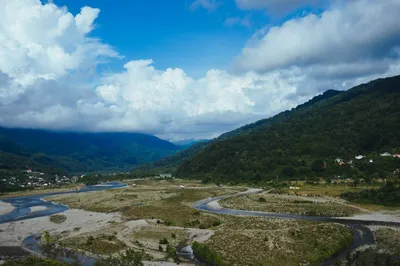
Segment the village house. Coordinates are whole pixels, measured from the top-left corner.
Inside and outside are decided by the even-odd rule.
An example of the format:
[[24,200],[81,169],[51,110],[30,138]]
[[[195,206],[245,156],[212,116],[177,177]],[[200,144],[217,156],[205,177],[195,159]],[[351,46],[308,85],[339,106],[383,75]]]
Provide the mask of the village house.
[[386,152],[383,153],[379,155],[382,157],[387,157],[392,156],[390,153]]
[[393,157],[396,158],[400,158],[400,154],[393,154]]
[[359,160],[364,158],[364,156],[360,155],[356,156],[355,155],[355,159]]

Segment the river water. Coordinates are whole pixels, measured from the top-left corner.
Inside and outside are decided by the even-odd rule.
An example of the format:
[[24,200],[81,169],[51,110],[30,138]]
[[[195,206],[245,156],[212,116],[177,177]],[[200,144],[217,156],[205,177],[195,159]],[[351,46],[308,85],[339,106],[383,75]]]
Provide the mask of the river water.
[[[346,225],[353,233],[353,243],[324,261],[322,265],[328,266],[333,265],[336,261],[343,260],[347,254],[354,251],[361,246],[374,244],[375,240],[373,234],[367,225],[394,226],[399,227],[400,223],[393,222],[360,220],[336,218],[319,216],[307,216],[292,214],[274,213],[254,211],[240,210],[224,208],[223,207],[217,208],[210,206],[208,203],[230,197],[233,195],[226,196],[221,196],[202,200],[193,204],[193,208],[199,210],[218,214],[242,216],[279,218],[284,219],[291,219],[324,222],[333,222]],[[241,195],[247,195],[242,193]]]
[[[208,203],[225,198],[235,196],[233,195],[204,199],[193,204],[193,208],[203,211],[219,214],[230,215],[269,217],[273,218],[290,219],[304,220],[324,222],[334,222],[346,225],[353,233],[354,240],[353,243],[328,259],[322,265],[332,265],[335,261],[343,259],[348,253],[353,251],[361,246],[375,243],[373,235],[369,228],[365,225],[400,226],[400,224],[395,222],[373,221],[342,219],[328,217],[314,216],[306,216],[291,214],[272,213],[253,211],[239,210],[223,208],[214,208],[209,206]],[[47,216],[62,212],[68,209],[67,206],[41,200],[45,197],[55,195],[75,193],[81,193],[93,191],[99,191],[127,186],[128,185],[117,182],[110,182],[99,185],[91,186],[87,186],[75,191],[59,192],[49,193],[37,195],[14,197],[1,200],[11,204],[16,208],[11,212],[0,216],[0,224],[8,222],[17,221],[33,218]],[[28,249],[37,253],[41,253],[37,237],[33,235],[28,237],[23,241],[23,245]],[[93,265],[95,259],[77,254],[76,255],[80,262],[87,266]],[[31,212],[29,207],[44,206],[48,209],[41,211]],[[69,257],[62,257],[61,260],[69,260]]]
[[[47,193],[37,195],[25,196],[11,197],[6,199],[2,199],[2,201],[12,204],[15,208],[12,212],[2,215],[0,215],[0,224],[14,221],[18,221],[33,218],[47,216],[62,212],[67,210],[69,208],[67,206],[45,201],[41,199],[48,196],[76,193],[81,193],[93,191],[99,191],[127,186],[128,185],[117,182],[110,182],[99,185],[89,186],[84,187],[79,190],[75,190],[63,192],[59,192]],[[30,207],[34,207],[37,206],[43,206],[47,208],[46,210],[31,212]]]

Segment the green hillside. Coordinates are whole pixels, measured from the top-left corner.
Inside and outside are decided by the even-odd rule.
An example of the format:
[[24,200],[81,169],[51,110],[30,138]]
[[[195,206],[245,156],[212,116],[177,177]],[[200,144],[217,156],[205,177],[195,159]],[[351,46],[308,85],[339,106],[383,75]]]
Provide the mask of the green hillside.
[[[194,156],[186,160],[177,170],[177,175],[181,177],[194,178],[205,178],[237,180],[252,180],[275,179],[277,176],[284,179],[303,179],[318,175],[330,175],[345,174],[349,176],[360,176],[368,174],[386,175],[400,167],[399,160],[380,157],[378,152],[399,152],[400,144],[400,76],[377,80],[361,85],[344,92],[329,91],[290,111],[286,111],[271,118],[260,121],[223,135]],[[364,160],[354,162],[353,166],[339,167],[333,160],[338,157],[348,161],[354,159],[357,154],[362,154],[374,160],[374,164],[365,164]],[[328,167],[322,166],[325,161]]]
[[81,133],[59,132],[29,129],[20,129],[0,128],[0,169],[20,169],[33,168],[44,171],[73,172],[106,171],[121,171],[130,170],[137,165],[154,161],[177,152],[180,148],[169,142],[150,135],[135,133]]

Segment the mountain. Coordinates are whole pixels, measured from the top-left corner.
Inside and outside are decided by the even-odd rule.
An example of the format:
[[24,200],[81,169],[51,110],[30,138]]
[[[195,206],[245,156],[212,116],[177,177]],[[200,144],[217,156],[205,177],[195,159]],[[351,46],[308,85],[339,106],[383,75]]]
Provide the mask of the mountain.
[[129,170],[139,164],[151,162],[172,154],[177,152],[180,148],[169,142],[150,135],[135,133],[90,133],[60,132],[30,129],[17,129],[0,127],[0,167],[23,168],[29,167],[34,168],[47,168],[57,169],[61,171],[70,172],[121,170]]
[[[336,167],[332,162],[338,157],[350,160],[359,154],[368,154],[375,157],[378,152],[399,152],[400,144],[400,76],[390,78],[380,79],[356,87],[344,92],[330,90],[291,110],[283,112],[269,119],[265,119],[224,134],[196,152],[182,163],[177,170],[177,176],[193,178],[208,178],[232,180],[269,180],[278,177],[290,179],[316,175],[322,167],[318,162],[328,162],[328,168],[327,173]],[[360,174],[364,173],[363,166],[354,170],[348,171]],[[397,161],[392,165],[397,167]]]
[[197,140],[195,139],[190,139],[186,140],[178,141],[171,142],[174,144],[182,148],[182,149],[186,149],[196,144],[201,143],[207,142],[210,140],[204,139]]

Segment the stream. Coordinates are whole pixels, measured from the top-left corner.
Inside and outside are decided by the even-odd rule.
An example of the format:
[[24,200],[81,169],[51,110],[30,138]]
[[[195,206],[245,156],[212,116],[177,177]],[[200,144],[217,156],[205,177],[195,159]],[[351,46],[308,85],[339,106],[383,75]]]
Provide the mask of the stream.
[[308,216],[292,214],[277,213],[254,211],[232,209],[221,207],[213,207],[209,205],[209,203],[223,199],[236,196],[244,196],[261,192],[259,191],[260,190],[248,193],[240,193],[233,195],[228,195],[205,199],[194,203],[192,207],[198,210],[217,214],[255,217],[253,216],[287,219],[291,219],[324,222],[332,222],[346,225],[353,233],[353,240],[352,244],[346,247],[323,262],[322,265],[327,266],[333,265],[336,261],[344,259],[348,253],[355,251],[358,248],[365,245],[371,245],[375,243],[375,240],[372,231],[367,227],[368,225],[391,226],[400,227],[400,223],[383,221],[372,221],[329,217],[319,216]]
[[[261,192],[258,190],[253,192],[222,196],[201,200],[194,203],[192,207],[198,210],[203,211],[226,215],[254,216],[287,219],[306,220],[324,222],[333,222],[346,225],[353,233],[354,242],[348,246],[324,261],[322,265],[332,265],[335,261],[343,259],[349,253],[364,245],[374,244],[375,240],[373,234],[367,225],[396,226],[400,226],[400,223],[393,222],[357,220],[327,217],[317,216],[310,216],[252,211],[231,209],[220,207],[216,208],[209,205],[210,202],[217,201],[228,197],[241,196],[252,194]],[[98,185],[86,186],[78,190],[63,192],[56,192],[37,195],[13,197],[1,200],[13,205],[16,208],[11,212],[0,216],[0,224],[10,222],[51,215],[65,211],[69,208],[64,205],[42,200],[45,197],[55,195],[77,193],[81,193],[93,191],[99,191],[127,186],[128,185],[117,182],[111,182]],[[67,250],[59,259],[63,261],[71,261],[71,257],[77,258],[79,262],[86,266],[93,266],[95,259],[79,254]],[[23,246],[27,249],[37,254],[44,254],[40,249],[38,236],[32,235],[23,240]],[[48,208],[42,211],[31,212],[30,207],[43,206]],[[182,250],[186,255],[190,255],[188,250]],[[185,249],[192,249],[188,245]]]

